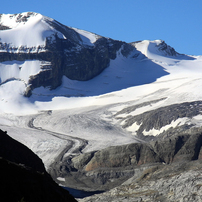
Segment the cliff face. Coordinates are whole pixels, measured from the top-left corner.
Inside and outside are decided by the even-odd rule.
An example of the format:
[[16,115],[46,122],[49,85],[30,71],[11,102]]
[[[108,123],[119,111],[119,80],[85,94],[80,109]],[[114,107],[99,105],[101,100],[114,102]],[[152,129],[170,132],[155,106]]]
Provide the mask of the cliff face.
[[[45,37],[43,44],[39,45],[30,46],[23,44],[17,46],[7,42],[0,40],[0,62],[11,61],[15,61],[37,60],[50,62],[49,67],[44,69],[37,74],[30,77],[25,95],[30,97],[32,89],[42,86],[51,88],[49,89],[54,89],[61,85],[63,75],[73,80],[85,81],[93,78],[101,73],[104,69],[108,67],[111,59],[115,59],[117,51],[121,49],[124,56],[127,56],[134,48],[133,46],[124,42],[118,41],[103,37],[90,33],[86,33],[94,36],[94,40],[93,43],[86,37],[80,34],[78,30],[66,26],[52,19],[42,16],[40,23],[48,27],[43,32],[48,32],[50,28],[52,33]],[[22,27],[22,33],[24,33],[22,23],[25,27],[29,22],[30,18],[38,18],[39,14],[33,13],[25,13],[16,17],[16,23]],[[4,31],[7,29],[13,30],[5,25],[1,25],[1,30]],[[15,16],[10,16],[10,18],[15,18]]]
[[11,162],[13,162],[17,164],[26,165],[26,166],[31,168],[36,171],[41,172],[41,173],[46,172],[45,168],[41,159],[29,149],[27,147],[11,138],[11,137],[7,135],[7,133],[0,130],[0,157],[1,157]]
[[[145,143],[134,143],[126,145],[116,146],[111,147],[101,150],[82,154],[65,160],[55,167],[52,167],[49,171],[53,178],[57,181],[56,176],[61,176],[66,179],[65,184],[68,186],[76,187],[81,189],[92,190],[107,190],[121,184],[128,179],[134,176],[139,176],[145,169],[149,169],[157,166],[169,166],[169,168],[173,167],[177,164],[183,164],[184,162],[201,161],[202,155],[202,141],[201,128],[196,131],[188,131],[177,134],[177,132],[173,136],[152,141]],[[73,183],[70,185],[69,182]]]
[[11,138],[4,132],[0,130],[0,177],[1,191],[0,189],[1,200],[6,201],[27,201],[31,202],[38,201],[59,201],[63,202],[68,201],[76,201],[68,192],[57,185],[46,171],[42,162],[41,159],[25,146]]
[[[165,98],[151,102],[146,102],[141,104],[128,106],[112,116],[118,119],[125,128],[127,124],[131,125],[140,120],[144,129],[136,127],[140,138],[144,136],[142,133],[146,128],[147,132],[151,130],[150,136],[145,136],[144,140],[148,140],[137,143],[133,143],[125,145],[113,146],[100,150],[79,154],[75,156],[70,156],[62,161],[60,164],[54,165],[50,168],[50,173],[57,182],[57,176],[61,176],[67,180],[63,183],[67,186],[71,186],[67,182],[71,179],[72,187],[89,190],[107,190],[120,185],[130,179],[132,182],[141,176],[146,180],[146,175],[152,175],[156,170],[163,175],[164,171],[170,169],[171,174],[176,166],[179,170],[179,172],[174,172],[174,175],[178,176],[180,171],[185,175],[190,169],[189,165],[193,164],[197,164],[197,169],[201,170],[202,148],[202,128],[191,123],[194,119],[194,117],[200,117],[201,111],[201,101],[193,102],[188,102],[167,106],[153,110],[134,116],[118,116],[121,114],[132,114],[131,112],[139,108],[164,100]],[[176,126],[170,127],[166,130],[160,130],[165,126],[177,120],[180,120],[180,124]],[[155,136],[152,134],[153,128],[157,130],[158,129],[159,134]],[[158,179],[160,184],[167,179]],[[185,123],[180,119],[184,118],[186,118]],[[187,180],[191,181],[191,174]],[[177,189],[173,192],[177,193]],[[175,177],[173,180],[176,181]]]
[[44,57],[39,55],[40,59],[43,57],[43,60],[51,62],[51,69],[48,71],[42,72],[38,75],[31,77],[30,82],[32,89],[42,86],[51,86],[51,90],[61,85],[62,77],[63,75],[72,80],[85,81],[91,79],[100,74],[103,70],[109,66],[110,59],[116,59],[116,52],[122,47],[126,54],[133,50],[133,47],[123,42],[111,40],[112,39],[101,38],[96,41],[93,47],[89,46],[83,46],[72,42],[72,41],[61,39],[56,37],[56,41],[52,42],[47,41],[46,48],[47,52]]

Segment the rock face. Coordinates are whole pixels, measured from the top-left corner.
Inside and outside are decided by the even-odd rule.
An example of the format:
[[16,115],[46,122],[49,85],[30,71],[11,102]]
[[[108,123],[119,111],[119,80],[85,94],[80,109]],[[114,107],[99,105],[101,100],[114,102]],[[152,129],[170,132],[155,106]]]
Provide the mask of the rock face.
[[[82,189],[90,191],[103,190],[111,190],[107,192],[87,199],[87,198],[82,201],[104,201],[108,200],[117,201],[137,200],[163,201],[184,200],[187,198],[194,201],[194,196],[197,201],[201,196],[198,191],[194,192],[201,183],[201,177],[195,181],[193,186],[187,187],[182,183],[193,181],[192,173],[195,177],[201,172],[202,166],[201,162],[202,154],[202,128],[196,125],[194,117],[200,117],[201,113],[201,101],[195,102],[177,104],[149,111],[136,116],[125,116],[125,114],[129,114],[138,108],[161,101],[166,100],[163,97],[162,99],[139,105],[127,107],[113,116],[120,118],[122,123],[124,119],[126,124],[133,124],[139,120],[139,123],[149,130],[153,128],[159,129],[177,120],[186,119],[186,122],[179,122],[177,126],[173,127],[163,131],[156,136],[152,136],[144,139],[143,143],[134,143],[126,145],[116,146],[110,147],[99,151],[95,151],[74,156],[68,159],[68,170],[66,158],[61,164],[60,171],[56,176],[60,176],[66,179],[66,186],[71,186],[67,183],[71,180],[73,188]],[[143,137],[143,129],[139,128],[139,138]],[[154,185],[152,189],[147,186]],[[181,191],[187,190],[179,193],[178,186]],[[119,114],[124,114],[121,119]],[[55,177],[51,170],[50,174]]]
[[169,165],[159,165],[153,166],[148,169],[146,169],[141,173],[133,177],[121,185],[102,194],[99,194],[79,200],[81,202],[95,201],[98,202],[110,201],[114,202],[141,201],[149,201],[154,202],[158,201],[160,202],[183,201],[201,201],[202,197],[201,190],[202,189],[201,185],[202,177],[201,173],[202,169],[202,161],[193,161],[191,162],[176,163]]
[[[124,123],[123,128],[126,128],[132,126],[135,122],[139,127],[136,131],[137,136],[143,139],[149,140],[150,139],[156,139],[153,135],[152,130],[154,129],[157,131],[159,136],[162,133],[163,136],[163,130],[161,133],[160,129],[164,127],[171,124],[171,123],[184,118],[191,119],[197,115],[201,115],[202,103],[201,101],[196,101],[192,102],[187,102],[168,106],[159,108],[154,110],[148,111],[139,115],[133,116],[127,116],[127,118],[124,118]],[[141,106],[131,106],[127,108],[126,108],[115,115],[116,116],[122,114],[129,114],[134,111],[138,108],[142,106],[146,106],[155,102],[158,102],[166,98],[162,98],[161,100],[157,100],[149,103],[142,103]],[[193,126],[192,124],[186,126],[187,128],[185,129],[187,129]],[[145,131],[149,135],[145,136]],[[164,137],[169,135],[164,133]],[[150,134],[147,132],[151,131]]]
[[[117,41],[112,40],[104,38],[100,38],[95,42],[93,47],[89,46],[80,45],[79,41],[75,42],[68,40],[61,39],[56,36],[56,40],[49,42],[47,39],[46,48],[46,53],[35,57],[37,59],[41,59],[51,62],[51,68],[49,71],[45,71],[41,72],[41,74],[34,76],[30,79],[31,89],[42,86],[51,86],[51,90],[61,85],[62,79],[63,74],[70,79],[74,80],[85,81],[91,79],[99,74],[106,68],[109,66],[110,59],[115,59],[116,53],[122,46],[126,49],[132,50],[134,48],[123,42]],[[73,29],[72,32],[76,35],[76,33]]]
[[25,165],[28,167],[32,168],[33,170],[41,172],[41,173],[46,172],[46,171],[41,159],[29,149],[24,145],[16,141],[9,136],[8,137],[7,133],[0,130],[0,157],[1,157],[11,162],[13,162],[17,164]]
[[[93,155],[85,154],[80,158],[88,159],[88,163],[82,162],[79,166],[78,161],[78,157],[73,158],[72,161],[81,172],[83,166],[83,175],[87,176],[89,181],[91,178],[91,183],[88,183],[88,186],[93,182],[100,185],[101,188],[110,190],[104,193],[78,200],[81,201],[163,201],[200,201],[202,197],[201,190],[202,174],[201,176],[202,166],[201,158],[202,134],[200,130],[198,133],[180,135],[170,137],[161,141],[160,140],[152,141],[146,144],[132,144],[123,146],[111,147],[94,153]],[[83,183],[88,181],[83,176]]]
[[[128,145],[116,146],[111,147],[98,151],[82,154],[73,158],[68,160],[68,169],[64,169],[67,168],[66,159],[60,166],[59,172],[55,176],[60,176],[66,179],[66,186],[70,186],[92,191],[99,190],[107,190],[119,185],[128,179],[137,174],[156,165],[169,165],[181,162],[188,162],[201,159],[202,141],[202,130],[199,129],[191,134],[187,133],[175,135],[164,139],[151,141],[147,143],[133,143]],[[53,171],[49,173],[54,177]],[[71,186],[67,183],[71,181]],[[57,168],[54,172],[58,172]]]
[[[126,56],[135,48],[131,45],[124,42],[110,39],[93,34],[96,39],[95,43],[86,43],[85,40],[89,40],[78,33],[75,29],[66,26],[52,19],[43,16],[41,20],[44,26],[48,26],[55,31],[52,35],[46,37],[45,44],[32,47],[25,46],[16,47],[11,44],[0,41],[0,62],[17,60],[15,61],[38,60],[51,62],[50,67],[36,75],[34,75],[30,78],[28,87],[25,93],[26,96],[30,96],[33,89],[42,86],[54,89],[60,85],[61,85],[63,75],[70,79],[74,80],[85,81],[93,78],[101,73],[104,69],[108,67],[111,59],[115,59],[117,51],[121,49],[121,53]],[[10,18],[16,18],[16,23],[20,24],[29,22],[29,18],[37,16],[41,14],[28,13],[12,15]],[[6,26],[2,17],[2,24],[0,15],[0,30],[13,29]],[[62,38],[58,35],[64,36]]]
[[40,201],[45,201],[49,202],[54,201],[68,202],[72,201],[76,201],[68,192],[57,185],[46,171],[42,162],[34,153],[25,146],[11,138],[4,132],[0,130],[0,177],[1,191],[0,189],[1,200],[6,201],[27,201],[31,202]]
[[160,158],[159,158],[153,150],[146,144],[142,144],[137,143],[133,144],[127,145],[122,146],[110,147],[104,150],[99,151],[95,153],[93,157],[88,163],[85,168],[85,171],[91,171],[100,168],[126,167],[127,166],[141,165],[146,163],[155,162],[161,162]]

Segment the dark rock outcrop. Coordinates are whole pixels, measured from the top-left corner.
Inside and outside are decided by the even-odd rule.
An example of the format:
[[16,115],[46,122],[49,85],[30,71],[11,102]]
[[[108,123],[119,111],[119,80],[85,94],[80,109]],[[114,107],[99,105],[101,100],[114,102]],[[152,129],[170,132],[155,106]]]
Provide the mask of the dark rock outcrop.
[[160,202],[183,201],[201,201],[202,193],[202,189],[201,182],[202,178],[201,174],[202,168],[202,161],[198,160],[197,161],[185,162],[174,163],[169,165],[152,165],[147,169],[135,175],[121,185],[101,194],[96,194],[96,195],[79,200],[81,202],[87,202],[96,201],[103,202],[108,201],[112,202],[123,201],[141,201]]
[[7,160],[14,163],[24,165],[33,169],[33,170],[43,173],[41,172],[46,172],[46,171],[41,159],[28,148],[24,145],[15,140],[9,136],[8,137],[7,133],[0,130],[0,157],[2,157]]
[[166,54],[164,55],[170,56],[174,56],[179,55],[179,53],[175,51],[175,49],[166,44],[165,41],[163,41],[157,46],[159,50],[160,51],[162,51]]
[[[128,179],[135,175],[153,167],[161,165],[170,165],[176,163],[180,163],[189,162],[195,160],[200,160],[202,155],[202,130],[198,130],[192,133],[184,133],[165,138],[159,139],[145,143],[133,143],[128,145],[116,146],[111,147],[98,151],[86,153],[69,159],[68,163],[69,169],[60,169],[60,173],[56,174],[55,176],[59,175],[66,179],[66,186],[71,186],[68,182],[70,178],[73,186],[85,190],[107,190],[119,185]],[[65,167],[65,161],[61,164]]]
[[46,171],[42,162],[34,153],[25,146],[11,138],[4,132],[0,130],[0,187],[1,185],[0,193],[0,197],[2,201],[8,201],[13,202],[19,201],[32,202],[56,202],[54,201],[67,202],[76,201],[67,191],[57,185]]
[[1,194],[1,200],[4,201],[16,202],[17,201],[34,202],[38,201],[39,202],[57,202],[55,201],[65,202],[76,201],[67,191],[59,187],[47,174],[43,173],[37,172],[28,167],[19,165],[1,158],[0,159],[0,176],[1,182],[0,180],[1,188],[0,192]]
[[99,168],[120,167],[125,167],[129,166],[140,165],[153,162],[161,162],[160,158],[157,155],[147,144],[134,143],[134,144],[120,146],[110,147],[106,149],[96,152],[91,160],[86,166],[85,169],[87,171],[91,171]]
[[[38,87],[43,86],[45,87],[48,86],[54,89],[60,85],[61,85],[63,75],[72,80],[85,81],[89,80],[100,74],[103,70],[109,66],[110,59],[116,59],[116,53],[122,46],[123,48],[122,53],[126,55],[135,48],[129,45],[124,42],[107,39],[103,37],[99,38],[94,44],[94,46],[89,46],[83,45],[77,41],[75,42],[68,39],[61,39],[55,36],[56,40],[54,41],[48,41],[47,39],[45,50],[46,48],[46,53],[36,55],[36,59],[42,59],[51,62],[51,70],[43,71],[36,75],[30,78],[31,90]],[[75,35],[77,34],[73,29],[72,31]]]
[[[138,136],[143,139],[153,139],[156,137],[146,137],[143,135],[143,131],[149,131],[153,129],[159,130],[164,126],[171,124],[172,121],[175,121],[180,118],[186,118],[184,117],[191,118],[195,116],[200,115],[201,115],[202,107],[202,101],[196,101],[192,102],[188,102],[177,104],[167,106],[159,108],[154,110],[148,111],[139,115],[133,116],[129,116],[125,119],[125,123],[122,128],[126,128],[130,126],[135,123],[136,123],[140,126],[138,130],[136,131]],[[131,107],[127,110],[129,110],[128,113],[135,110],[135,106]],[[119,112],[119,114],[124,113],[126,113],[127,108],[121,112]]]

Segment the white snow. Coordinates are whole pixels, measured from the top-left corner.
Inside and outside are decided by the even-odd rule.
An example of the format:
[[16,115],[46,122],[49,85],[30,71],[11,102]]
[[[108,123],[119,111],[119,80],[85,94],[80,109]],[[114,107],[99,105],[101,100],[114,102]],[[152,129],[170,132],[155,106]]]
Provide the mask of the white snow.
[[140,128],[141,124],[139,126],[136,122],[134,123],[129,127],[128,127],[125,129],[133,134],[131,135],[136,135],[136,131]]
[[30,76],[33,76],[37,74],[41,71],[45,71],[47,69],[45,68],[41,68],[47,65],[50,65],[50,62],[44,61],[33,60],[31,61],[9,61],[0,63],[0,113],[6,112],[7,113],[19,113],[24,114],[36,112],[36,109],[35,111],[36,106],[23,96],[27,86],[29,85],[29,80]]
[[97,40],[98,38],[99,40],[100,36],[90,32],[83,30],[78,29],[76,28],[72,28],[78,33],[79,33],[80,36],[82,40],[83,44],[90,46],[94,46],[93,42],[94,44]]
[[[35,52],[40,48],[42,52],[45,45],[47,36],[53,40],[56,38],[54,36],[56,33],[59,38],[66,39],[66,37],[60,32],[56,30],[47,23],[46,24],[46,20],[55,21],[48,17],[42,15],[38,13],[33,13],[25,12],[23,13],[14,15],[12,14],[2,14],[0,20],[0,24],[9,27],[10,29],[0,31],[0,42],[7,47],[7,51],[14,52],[21,52],[20,47],[29,48],[34,48],[30,51]],[[79,34],[83,44],[90,46],[94,46],[94,44],[101,36],[86,31],[75,28],[72,28]],[[26,21],[19,20],[19,19],[27,17]]]
[[[20,14],[2,14],[0,20],[0,24],[6,26],[10,28],[16,28],[23,25],[27,23],[26,21],[22,22],[21,22],[18,20],[22,17],[26,17],[28,16],[28,12],[24,12]],[[41,14],[33,13],[32,14],[29,18],[29,22],[30,20],[32,21],[36,19],[37,18],[42,16]]]
[[[8,26],[13,29],[11,29],[0,31],[0,42],[3,43],[9,44],[10,47],[19,47],[23,46],[27,48],[32,47],[45,46],[46,38],[47,37],[51,37],[54,39],[53,35],[57,33],[59,38],[64,38],[64,36],[59,32],[55,30],[49,25],[44,21],[44,17],[40,14],[35,13],[35,14],[30,16],[27,22],[17,22],[18,15],[16,16],[11,15],[7,14],[3,14],[0,22],[3,22],[2,25]],[[27,13],[22,13],[23,16],[27,16],[29,14]]]
[[31,75],[35,75],[42,71],[41,66],[51,64],[48,62],[44,62],[36,60],[32,60],[28,61],[22,61],[24,62],[18,61],[9,61],[0,63],[0,83],[4,82],[11,79],[20,80],[24,81],[27,85],[28,83],[28,81]]
[[65,182],[65,178],[59,177],[58,176],[57,180]]
[[[0,63],[0,76],[1,80],[0,91],[0,113],[1,129],[8,131],[8,134],[26,145],[30,148],[42,158],[47,168],[51,163],[72,140],[74,141],[74,147],[65,155],[72,154],[75,147],[82,143],[82,139],[88,140],[88,144],[84,152],[100,149],[113,145],[119,145],[139,141],[133,136],[140,125],[135,123],[130,127],[125,130],[121,128],[121,119],[117,120],[114,116],[117,112],[125,107],[163,98],[167,98],[156,103],[139,108],[129,114],[121,114],[118,118],[123,118],[129,115],[136,115],[160,107],[182,102],[191,101],[202,100],[201,85],[202,87],[202,56],[192,57],[180,55],[169,57],[155,49],[161,41],[144,41],[135,44],[136,48],[144,54],[137,57],[132,56],[137,55],[137,51],[132,52],[128,59],[121,54],[121,48],[117,53],[117,58],[110,61],[110,66],[103,71],[100,75],[88,81],[74,81],[64,77],[62,85],[56,89],[51,91],[47,88],[41,87],[34,90],[33,95],[29,98],[23,97],[24,91],[28,84],[29,76],[37,74],[41,71],[40,65],[42,65],[40,61],[29,61],[19,62],[15,61]],[[45,36],[49,35],[52,31],[48,25],[43,22],[41,15],[26,23],[18,26],[10,22],[13,27],[12,34],[10,30],[1,31],[0,36],[1,40],[17,46],[22,45],[32,46],[44,44]],[[166,126],[159,131],[154,130],[148,131],[144,131],[144,135],[158,135],[162,130],[166,130],[170,127],[174,127],[185,122],[191,122],[201,126],[202,125],[201,116],[196,116],[192,120],[182,119],[177,120]],[[91,45],[95,42],[96,36],[80,30],[80,34],[85,38],[84,43]],[[33,40],[28,36],[21,36],[21,26],[30,33],[32,32]],[[29,128],[29,123],[32,119],[35,128]],[[46,110],[51,110],[49,114]]]

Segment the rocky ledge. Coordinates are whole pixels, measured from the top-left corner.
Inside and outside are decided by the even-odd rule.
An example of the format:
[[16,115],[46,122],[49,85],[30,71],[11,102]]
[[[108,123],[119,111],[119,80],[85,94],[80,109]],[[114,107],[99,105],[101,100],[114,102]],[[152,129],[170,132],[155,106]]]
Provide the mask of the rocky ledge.
[[129,179],[123,184],[104,193],[78,200],[81,202],[88,202],[92,201],[99,202],[105,201],[116,202],[126,202],[130,201],[139,202],[146,202],[144,201],[156,202],[189,201],[189,202],[200,201],[202,200],[202,160],[197,160],[197,161],[173,163],[170,165],[164,165],[160,164],[152,165],[148,168]]

